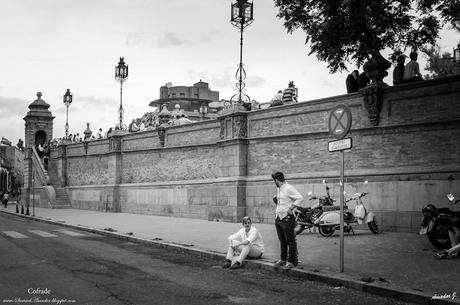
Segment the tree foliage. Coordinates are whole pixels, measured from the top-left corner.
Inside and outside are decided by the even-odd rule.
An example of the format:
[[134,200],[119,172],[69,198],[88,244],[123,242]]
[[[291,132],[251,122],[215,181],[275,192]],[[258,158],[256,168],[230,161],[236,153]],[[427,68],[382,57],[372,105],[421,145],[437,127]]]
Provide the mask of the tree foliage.
[[460,67],[454,63],[452,59],[452,55],[448,52],[441,54],[440,48],[437,44],[436,46],[431,46],[422,50],[428,57],[427,63],[425,69],[429,73],[423,77],[426,79],[432,79],[441,78],[449,76],[456,75],[460,74]]
[[310,45],[310,54],[315,53],[318,59],[327,63],[331,73],[346,70],[346,62],[353,62],[359,67],[373,55],[384,49],[389,48],[395,52],[409,48],[416,50],[424,46],[434,44],[443,25],[449,23],[458,25],[460,12],[460,2],[456,0],[316,0],[275,0],[275,7],[279,8],[278,18],[284,19],[284,25],[289,34],[295,30],[300,29],[306,33],[306,43]]

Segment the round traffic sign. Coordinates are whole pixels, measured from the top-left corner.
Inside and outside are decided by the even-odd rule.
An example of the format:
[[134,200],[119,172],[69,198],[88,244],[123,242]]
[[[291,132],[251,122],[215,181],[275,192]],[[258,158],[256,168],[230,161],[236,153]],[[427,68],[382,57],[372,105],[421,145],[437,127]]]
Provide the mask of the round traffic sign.
[[328,124],[329,130],[330,135],[337,139],[341,139],[345,137],[351,128],[352,116],[350,109],[345,105],[341,104],[334,107],[331,112],[329,116]]

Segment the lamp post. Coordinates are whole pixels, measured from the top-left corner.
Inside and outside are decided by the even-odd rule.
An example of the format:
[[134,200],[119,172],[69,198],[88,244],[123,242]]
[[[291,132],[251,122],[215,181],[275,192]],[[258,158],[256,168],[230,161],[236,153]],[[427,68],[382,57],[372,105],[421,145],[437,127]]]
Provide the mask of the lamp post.
[[453,58],[454,64],[459,64],[460,66],[460,43],[459,43],[456,49],[453,50]]
[[245,89],[245,85],[244,80],[246,77],[246,72],[243,66],[242,60],[243,40],[243,30],[249,25],[253,22],[253,3],[245,0],[237,0],[237,2],[231,4],[231,24],[240,29],[240,61],[235,76],[238,81],[236,85],[238,92],[237,94],[233,95],[230,99],[231,102],[236,102],[241,105],[245,103],[250,102],[250,97],[244,93]]
[[118,112],[119,116],[119,122],[116,126],[121,130],[125,130],[127,129],[126,125],[123,124],[123,114],[124,112],[122,104],[122,85],[128,76],[128,67],[129,66],[125,65],[124,58],[122,57],[121,56],[118,64],[115,68],[115,79],[120,82],[120,104]]
[[67,89],[67,90],[63,97],[63,101],[66,106],[66,115],[65,134],[65,139],[67,142],[68,138],[68,131],[69,127],[68,120],[68,111],[69,107],[72,102],[73,96],[70,91],[70,89]]

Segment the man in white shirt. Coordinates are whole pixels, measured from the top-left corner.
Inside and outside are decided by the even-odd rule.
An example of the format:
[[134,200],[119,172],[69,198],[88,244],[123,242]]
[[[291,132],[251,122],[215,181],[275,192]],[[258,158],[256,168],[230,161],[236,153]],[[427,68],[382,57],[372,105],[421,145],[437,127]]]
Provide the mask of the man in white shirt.
[[[246,257],[253,258],[260,258],[263,254],[264,250],[264,246],[261,234],[252,224],[251,217],[245,216],[242,220],[243,227],[237,232],[233,234],[228,237],[229,243],[225,264],[221,267],[225,268],[236,269],[241,268],[243,262]],[[239,256],[234,264],[231,264],[236,251],[240,252]]]
[[298,256],[295,232],[295,219],[291,211],[297,206],[302,206],[303,196],[291,185],[286,182],[283,172],[277,172],[271,175],[277,187],[277,195],[273,198],[276,205],[276,214],[275,225],[280,244],[281,255],[280,256],[280,260],[275,263],[273,267],[283,267],[288,269],[293,268],[298,265]]
[[98,130],[96,137],[98,139],[102,139],[103,138],[102,129],[103,128],[99,128],[99,132]]
[[405,66],[404,71],[404,78],[405,82],[421,81],[423,79],[419,69],[419,65],[417,61],[418,55],[416,52],[412,52],[411,51],[410,56],[411,61]]

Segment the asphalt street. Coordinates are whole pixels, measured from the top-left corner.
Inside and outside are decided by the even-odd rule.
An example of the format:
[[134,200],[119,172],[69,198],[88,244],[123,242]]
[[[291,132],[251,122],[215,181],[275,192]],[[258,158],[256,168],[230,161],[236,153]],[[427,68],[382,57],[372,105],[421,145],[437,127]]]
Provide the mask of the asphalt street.
[[213,260],[195,255],[143,245],[45,223],[12,217],[0,214],[0,301],[4,303],[51,304],[289,304],[408,304],[350,289],[297,279],[281,274],[251,269],[225,270],[221,268],[221,261]]

